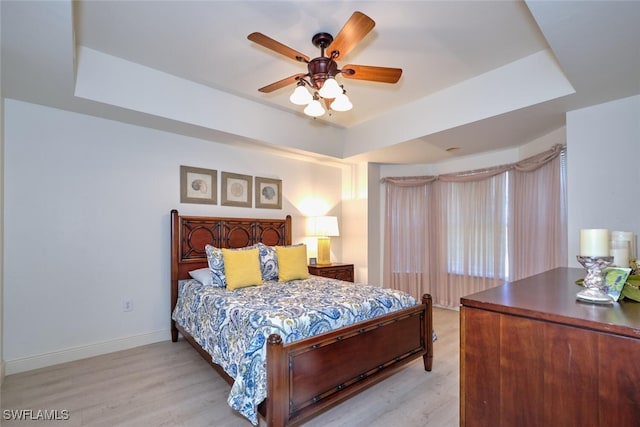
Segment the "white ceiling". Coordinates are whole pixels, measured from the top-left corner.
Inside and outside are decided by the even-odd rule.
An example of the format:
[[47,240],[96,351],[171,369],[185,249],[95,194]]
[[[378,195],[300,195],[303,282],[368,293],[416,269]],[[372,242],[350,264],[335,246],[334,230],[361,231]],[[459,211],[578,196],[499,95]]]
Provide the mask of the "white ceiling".
[[[640,93],[640,1],[627,1],[93,1],[2,1],[2,92],[4,96],[221,142],[338,160],[390,163],[423,163],[525,144],[564,126],[567,111]],[[337,33],[356,9],[374,19],[376,26],[339,65],[356,64],[403,68],[403,76],[396,85],[341,79],[354,105],[353,110],[313,120],[287,100],[294,86],[265,95],[256,89],[299,72],[306,72],[306,66],[248,41],[246,36],[255,30],[313,58],[321,53],[310,41],[315,32]]]

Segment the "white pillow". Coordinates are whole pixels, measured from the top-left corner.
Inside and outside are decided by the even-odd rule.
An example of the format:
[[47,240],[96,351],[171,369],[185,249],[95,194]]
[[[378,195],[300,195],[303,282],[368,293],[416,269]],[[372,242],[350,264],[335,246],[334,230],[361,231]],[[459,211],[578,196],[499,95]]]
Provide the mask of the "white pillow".
[[190,271],[189,274],[192,278],[198,281],[207,286],[214,286],[212,278],[212,271],[208,268],[201,268],[196,270]]

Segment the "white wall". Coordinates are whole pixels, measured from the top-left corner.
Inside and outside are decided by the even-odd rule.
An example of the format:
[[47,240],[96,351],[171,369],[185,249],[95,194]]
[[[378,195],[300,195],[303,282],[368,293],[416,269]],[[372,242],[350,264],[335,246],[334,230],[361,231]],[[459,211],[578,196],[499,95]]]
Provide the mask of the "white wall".
[[376,284],[369,281],[368,268],[367,249],[369,238],[367,226],[368,222],[367,214],[368,210],[367,173],[367,163],[343,166],[342,185],[342,222],[340,229],[342,244],[343,258],[336,261],[347,263],[354,263],[355,282],[371,283]]
[[640,96],[634,96],[574,111],[567,114],[567,153],[568,209],[568,257],[570,266],[580,267],[576,260],[579,246],[579,230],[585,228],[606,228],[611,230],[630,231],[640,235],[640,223],[637,216],[640,211],[640,143]]
[[382,245],[383,239],[383,234],[382,218],[384,218],[383,210],[379,209],[384,204],[384,197],[380,191],[380,166],[372,164],[368,168],[368,187],[369,191],[368,210],[368,216],[369,222],[367,232],[369,239],[368,251],[369,279],[371,283],[383,285],[382,265],[384,250]]
[[[4,357],[8,374],[169,338],[170,278],[169,253],[169,211],[176,207],[182,214],[223,216],[276,217],[293,216],[293,241],[304,240],[305,226],[299,206],[311,197],[324,201],[340,213],[341,187],[341,169],[334,166],[317,164],[182,136],[12,100],[6,100],[5,111],[4,273]],[[283,210],[239,208],[179,203],[179,165],[185,165],[251,175],[282,179]],[[122,312],[122,301],[125,297],[133,300],[133,312]],[[332,244],[336,259],[342,258],[340,244]]]

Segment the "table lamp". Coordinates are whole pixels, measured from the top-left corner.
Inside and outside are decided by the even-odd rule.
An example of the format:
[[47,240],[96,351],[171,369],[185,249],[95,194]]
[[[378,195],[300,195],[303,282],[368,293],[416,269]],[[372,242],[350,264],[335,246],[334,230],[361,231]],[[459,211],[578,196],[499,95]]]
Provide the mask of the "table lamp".
[[337,218],[336,216],[320,216],[316,217],[312,217],[310,221],[310,227],[311,235],[317,237],[317,265],[326,265],[331,264],[330,257],[330,237],[339,236],[339,232]]

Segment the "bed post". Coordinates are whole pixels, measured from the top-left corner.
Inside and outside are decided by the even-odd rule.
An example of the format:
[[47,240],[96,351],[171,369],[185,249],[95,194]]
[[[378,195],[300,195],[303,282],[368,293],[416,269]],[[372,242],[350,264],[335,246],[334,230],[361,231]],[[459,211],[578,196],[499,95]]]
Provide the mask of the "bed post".
[[285,218],[285,245],[291,245],[292,243],[292,219],[291,215],[287,215]]
[[267,379],[267,389],[266,416],[267,426],[272,427],[280,427],[288,424],[289,412],[289,405],[288,386],[287,386],[289,367],[283,347],[283,342],[281,337],[277,334],[272,334],[268,337],[267,344],[267,354],[266,358],[268,378]]
[[430,294],[424,294],[422,298],[422,302],[426,307],[424,341],[425,339],[426,352],[423,356],[424,367],[426,371],[432,371],[433,353],[433,330],[432,307],[432,298]]
[[179,244],[179,215],[177,210],[173,209],[171,212],[171,285],[171,310],[170,314],[171,324],[171,337],[173,342],[177,342],[178,338],[178,330],[172,316],[173,311],[177,302],[178,292],[178,277],[179,273],[178,266],[179,256],[178,252]]

